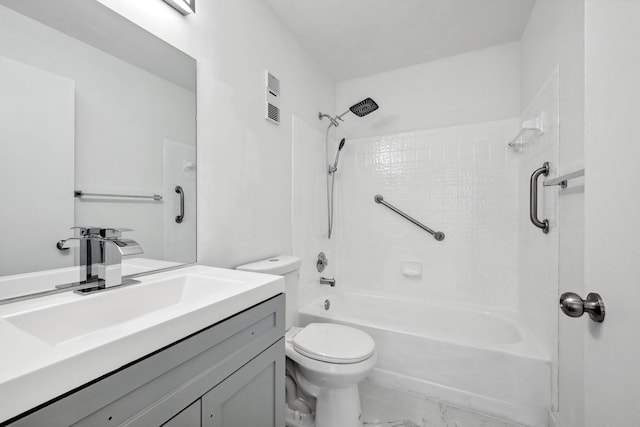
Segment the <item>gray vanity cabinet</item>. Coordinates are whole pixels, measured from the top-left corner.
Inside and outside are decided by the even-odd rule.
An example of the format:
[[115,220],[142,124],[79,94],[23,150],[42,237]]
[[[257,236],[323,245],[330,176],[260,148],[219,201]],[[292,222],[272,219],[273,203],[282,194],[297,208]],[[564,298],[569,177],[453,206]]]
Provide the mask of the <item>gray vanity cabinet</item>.
[[161,427],[280,427],[284,426],[284,407],[281,395],[284,389],[284,359],[281,355],[279,346],[272,346],[226,379],[210,391],[166,423]]
[[60,398],[48,403],[8,425],[13,426],[142,427],[194,427],[204,426],[227,427],[284,427],[284,296],[281,294],[145,357],[86,385]]
[[233,374],[208,393],[202,397],[202,427],[284,427],[284,411],[283,396],[278,395],[284,390],[284,357],[279,357],[279,351],[275,348],[270,348]]
[[163,427],[200,427],[202,423],[202,413],[201,400],[199,399],[166,423],[161,426]]

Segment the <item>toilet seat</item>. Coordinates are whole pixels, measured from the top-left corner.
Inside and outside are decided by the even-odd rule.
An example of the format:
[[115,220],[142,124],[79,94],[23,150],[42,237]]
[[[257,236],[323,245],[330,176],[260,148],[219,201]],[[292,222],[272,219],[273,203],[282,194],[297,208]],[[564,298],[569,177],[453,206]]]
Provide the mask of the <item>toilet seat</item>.
[[323,323],[312,323],[294,335],[292,339],[293,348],[297,353],[315,360],[330,363],[343,364],[356,363],[368,359],[375,353],[375,343],[369,335],[357,329],[342,325]]

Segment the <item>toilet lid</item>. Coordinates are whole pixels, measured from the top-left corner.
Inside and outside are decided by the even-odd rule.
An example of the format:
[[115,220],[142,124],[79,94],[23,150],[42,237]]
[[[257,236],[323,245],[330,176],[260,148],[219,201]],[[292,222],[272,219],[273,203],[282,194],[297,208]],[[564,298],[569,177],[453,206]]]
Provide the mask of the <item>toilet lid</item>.
[[373,340],[369,335],[362,331],[354,328],[336,324],[312,323],[307,326],[294,336],[292,341],[294,349],[299,353],[313,359],[331,363],[356,363],[367,359],[373,355],[375,348],[375,344]]

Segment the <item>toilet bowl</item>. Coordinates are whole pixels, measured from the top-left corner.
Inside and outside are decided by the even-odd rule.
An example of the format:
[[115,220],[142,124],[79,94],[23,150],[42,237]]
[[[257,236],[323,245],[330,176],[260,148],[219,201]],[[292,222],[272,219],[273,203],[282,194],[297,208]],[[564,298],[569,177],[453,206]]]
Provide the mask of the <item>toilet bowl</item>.
[[[315,408],[314,421],[305,420],[304,425],[293,420],[287,419],[287,426],[310,425],[317,427],[363,427],[358,385],[374,367],[377,361],[374,341],[368,334],[355,328],[329,323],[312,323],[303,328],[293,327],[294,317],[297,311],[297,297],[299,258],[290,256],[281,256],[236,267],[240,270],[285,275],[286,322],[285,347],[286,357],[294,364],[294,373],[288,373],[302,392],[301,401],[307,395],[316,402],[308,402],[309,408]],[[300,413],[289,407],[288,414]]]

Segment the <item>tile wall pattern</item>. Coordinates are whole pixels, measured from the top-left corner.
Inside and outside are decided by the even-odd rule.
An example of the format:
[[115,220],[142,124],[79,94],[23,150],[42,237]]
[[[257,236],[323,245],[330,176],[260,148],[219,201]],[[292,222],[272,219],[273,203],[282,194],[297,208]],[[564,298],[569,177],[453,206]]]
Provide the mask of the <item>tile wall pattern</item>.
[[[506,141],[514,135],[518,124],[517,119],[348,140],[341,156],[336,182],[336,276],[342,288],[413,298],[444,300],[510,309],[515,309],[517,304],[519,208],[519,155],[505,148]],[[381,194],[389,202],[431,228],[446,233],[445,241],[437,242],[426,232],[374,201],[375,194]],[[422,269],[422,273],[414,277],[407,272],[405,262],[413,262],[412,267]]]

